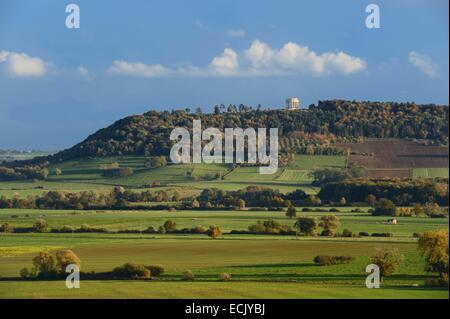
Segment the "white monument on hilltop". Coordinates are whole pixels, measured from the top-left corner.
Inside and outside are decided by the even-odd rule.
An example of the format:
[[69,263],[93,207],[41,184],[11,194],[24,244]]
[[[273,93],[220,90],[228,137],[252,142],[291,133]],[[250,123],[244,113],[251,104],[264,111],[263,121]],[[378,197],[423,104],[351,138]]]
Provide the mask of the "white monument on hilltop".
[[291,110],[298,110],[300,106],[300,100],[296,97],[293,97],[286,99],[285,105],[286,103],[286,109]]

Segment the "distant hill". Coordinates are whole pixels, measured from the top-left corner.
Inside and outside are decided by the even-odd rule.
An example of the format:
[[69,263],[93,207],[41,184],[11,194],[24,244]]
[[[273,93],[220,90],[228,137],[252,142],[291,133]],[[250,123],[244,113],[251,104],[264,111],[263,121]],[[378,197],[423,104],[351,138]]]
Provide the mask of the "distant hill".
[[262,110],[248,109],[244,112],[216,112],[211,114],[197,113],[189,113],[185,110],[171,111],[150,111],[141,115],[133,115],[122,119],[105,128],[99,130],[77,145],[52,155],[28,161],[10,163],[8,166],[39,164],[47,162],[54,163],[77,158],[83,158],[128,155],[144,155],[149,156],[168,155],[172,144],[169,138],[171,130],[175,127],[185,127],[191,130],[193,119],[202,119],[202,128],[216,127],[222,130],[226,127],[256,128],[261,127],[278,127],[280,137],[286,136],[293,132],[317,133],[327,135],[332,134],[338,137],[397,138],[410,138],[430,140],[437,144],[448,144],[449,114],[448,106],[430,104],[425,106],[412,103],[378,102],[368,102],[335,100],[321,101],[317,105],[312,105],[307,109],[293,111],[283,110]]

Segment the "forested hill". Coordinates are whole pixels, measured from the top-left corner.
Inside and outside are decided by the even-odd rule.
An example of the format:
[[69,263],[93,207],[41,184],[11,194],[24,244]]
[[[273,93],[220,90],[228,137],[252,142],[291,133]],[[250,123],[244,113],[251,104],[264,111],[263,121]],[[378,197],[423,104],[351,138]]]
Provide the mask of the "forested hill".
[[213,114],[189,113],[185,110],[156,112],[150,111],[142,115],[135,115],[124,118],[105,128],[101,129],[73,147],[46,158],[51,162],[62,161],[74,158],[120,155],[168,155],[171,145],[169,138],[171,130],[175,127],[181,127],[192,128],[192,119],[202,119],[202,129],[209,127],[216,127],[222,130],[226,127],[256,128],[261,127],[278,127],[280,136],[286,136],[294,131],[301,131],[309,133],[333,134],[339,137],[413,138],[422,139],[429,139],[443,144],[448,144],[449,112],[448,106],[436,105],[418,105],[413,103],[363,102],[336,100],[321,101],[316,105],[312,105],[307,109],[295,111],[281,110],[257,110],[246,107],[239,113],[234,107],[231,112],[223,112],[217,107]]

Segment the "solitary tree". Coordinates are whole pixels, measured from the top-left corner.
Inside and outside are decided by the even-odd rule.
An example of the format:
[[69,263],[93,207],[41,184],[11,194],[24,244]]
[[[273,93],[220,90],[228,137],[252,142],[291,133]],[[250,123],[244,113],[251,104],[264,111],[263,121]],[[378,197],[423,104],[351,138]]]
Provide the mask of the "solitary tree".
[[241,198],[238,202],[239,206],[239,210],[244,210],[246,207],[246,202],[242,199]]
[[164,223],[163,227],[166,233],[172,232],[172,231],[176,230],[176,223],[170,220],[169,220]]
[[336,215],[332,214],[330,215],[320,217],[320,221],[319,226],[323,228],[322,235],[325,236],[333,236],[338,228],[341,226],[339,218]]
[[33,226],[33,231],[39,233],[43,233],[48,231],[48,223],[43,219],[38,219]]
[[53,256],[48,252],[40,252],[37,256],[33,258],[32,263],[33,261],[34,270],[37,274],[39,276],[44,277],[48,277],[56,274],[57,272],[55,260]]
[[221,236],[222,233],[219,227],[214,225],[212,227],[211,225],[208,231],[207,230],[207,235],[212,238],[214,239],[220,236]]
[[292,218],[296,217],[296,212],[297,214],[296,208],[291,204],[290,204],[287,209],[286,214],[287,217]]
[[64,273],[68,265],[73,264],[80,266],[81,261],[80,260],[76,254],[71,250],[60,250],[56,252],[56,257],[57,265],[61,272]]
[[420,237],[418,242],[420,251],[425,258],[426,266],[426,271],[439,273],[440,279],[448,285],[449,281],[449,234],[448,229],[444,230],[427,231]]
[[315,236],[316,234],[317,223],[315,218],[305,217],[302,217],[298,218],[294,226],[298,229],[300,234],[305,235],[311,236]]
[[383,281],[384,277],[388,276],[394,273],[399,267],[403,260],[403,255],[399,253],[397,249],[377,249],[375,254],[370,259],[370,263],[374,264],[378,266],[380,271],[380,281]]

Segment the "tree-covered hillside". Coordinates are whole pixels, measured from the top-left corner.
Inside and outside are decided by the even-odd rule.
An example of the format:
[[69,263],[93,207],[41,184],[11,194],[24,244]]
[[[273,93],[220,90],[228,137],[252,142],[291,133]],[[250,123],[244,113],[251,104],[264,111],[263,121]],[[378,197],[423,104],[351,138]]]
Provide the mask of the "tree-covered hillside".
[[[222,108],[216,107],[214,113],[208,114],[186,110],[168,111],[150,111],[142,115],[135,115],[124,118],[107,127],[102,129],[91,135],[87,139],[71,148],[38,160],[33,164],[41,164],[46,161],[53,162],[58,162],[81,157],[98,157],[122,155],[145,155],[149,156],[168,155],[173,142],[168,138],[173,127],[185,127],[191,130],[193,119],[202,119],[202,128],[216,127],[222,130],[226,127],[256,128],[261,127],[275,127],[279,128],[280,137],[288,136],[294,132],[315,133],[345,138],[358,137],[391,138],[408,138],[427,139],[442,144],[448,144],[449,113],[448,106],[436,105],[420,105],[413,103],[375,102],[365,102],[334,100],[329,101],[319,101],[318,105],[312,105],[307,109],[295,111],[281,110],[263,110],[246,107],[239,108],[229,107],[227,113]],[[13,163],[8,166],[18,166]]]

